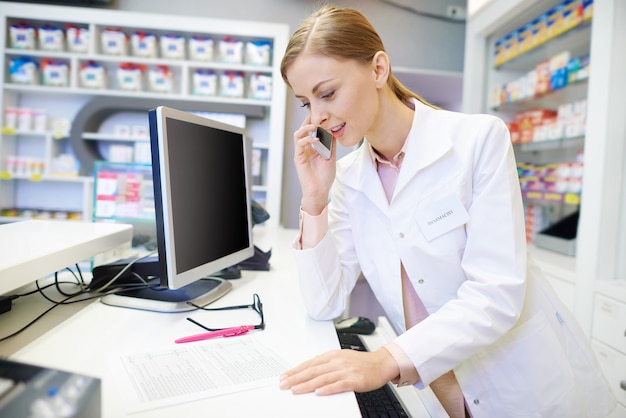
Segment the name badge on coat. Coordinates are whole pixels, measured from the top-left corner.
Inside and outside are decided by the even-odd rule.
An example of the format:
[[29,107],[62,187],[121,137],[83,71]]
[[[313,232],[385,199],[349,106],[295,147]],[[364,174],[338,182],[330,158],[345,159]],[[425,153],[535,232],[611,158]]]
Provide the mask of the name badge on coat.
[[417,216],[418,225],[428,241],[432,240],[466,223],[470,220],[470,216],[463,205],[458,196],[454,194],[451,194],[429,206],[418,211]]

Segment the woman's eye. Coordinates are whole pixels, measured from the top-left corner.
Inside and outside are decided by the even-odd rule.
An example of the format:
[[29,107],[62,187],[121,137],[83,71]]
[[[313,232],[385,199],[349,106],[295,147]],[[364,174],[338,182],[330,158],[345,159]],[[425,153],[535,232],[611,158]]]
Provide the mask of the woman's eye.
[[307,108],[310,106],[310,103],[302,103],[300,107]]
[[330,99],[334,96],[335,92],[334,90],[321,96],[322,99],[326,100]]

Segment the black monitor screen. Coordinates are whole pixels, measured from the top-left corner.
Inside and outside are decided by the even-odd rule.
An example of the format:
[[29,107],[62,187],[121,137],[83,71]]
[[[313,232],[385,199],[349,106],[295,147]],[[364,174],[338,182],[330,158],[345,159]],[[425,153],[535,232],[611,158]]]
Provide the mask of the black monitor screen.
[[246,157],[246,142],[243,129],[185,112],[165,107],[160,107],[149,112],[150,121],[156,220],[161,284],[171,289],[177,289],[203,277],[236,264],[250,257],[254,253],[251,232],[250,195]]
[[168,143],[172,221],[172,227],[177,238],[185,238],[177,240],[176,253],[176,273],[183,272],[250,246],[247,228],[248,207],[246,200],[246,185],[243,143],[240,138],[241,134],[175,119],[167,118],[166,123],[167,134],[170,139]]

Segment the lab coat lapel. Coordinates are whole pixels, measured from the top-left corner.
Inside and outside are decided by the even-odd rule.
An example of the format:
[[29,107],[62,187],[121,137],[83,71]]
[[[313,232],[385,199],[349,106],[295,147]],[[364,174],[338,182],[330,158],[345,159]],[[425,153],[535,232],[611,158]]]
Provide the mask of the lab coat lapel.
[[415,114],[412,126],[408,136],[407,144],[405,150],[406,154],[402,165],[394,193],[394,198],[404,189],[419,172],[432,164],[446,154],[452,147],[452,142],[451,133],[446,122],[447,111],[433,109],[419,102],[415,101]]
[[[452,134],[447,125],[447,112],[433,109],[415,100],[415,114],[412,126],[408,136],[405,158],[394,193],[394,197],[406,187],[417,173],[435,162],[448,152],[452,147]],[[343,180],[345,185],[364,194],[382,213],[389,214],[389,204],[374,164],[369,153],[369,144],[363,143],[355,153],[346,158],[354,158],[351,162],[346,161],[343,165],[345,169]]]
[[389,205],[375,166],[371,158],[369,151],[369,145],[365,141],[353,155],[354,159],[351,163],[345,165],[346,170],[343,177],[345,185],[365,195],[382,213],[387,214]]

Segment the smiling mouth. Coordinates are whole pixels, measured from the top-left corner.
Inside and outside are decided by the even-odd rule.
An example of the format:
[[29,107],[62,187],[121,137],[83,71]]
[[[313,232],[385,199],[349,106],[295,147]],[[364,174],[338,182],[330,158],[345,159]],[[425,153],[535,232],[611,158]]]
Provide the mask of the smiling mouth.
[[334,135],[335,134],[341,131],[346,125],[346,123],[344,123],[340,125],[331,129],[331,131]]

